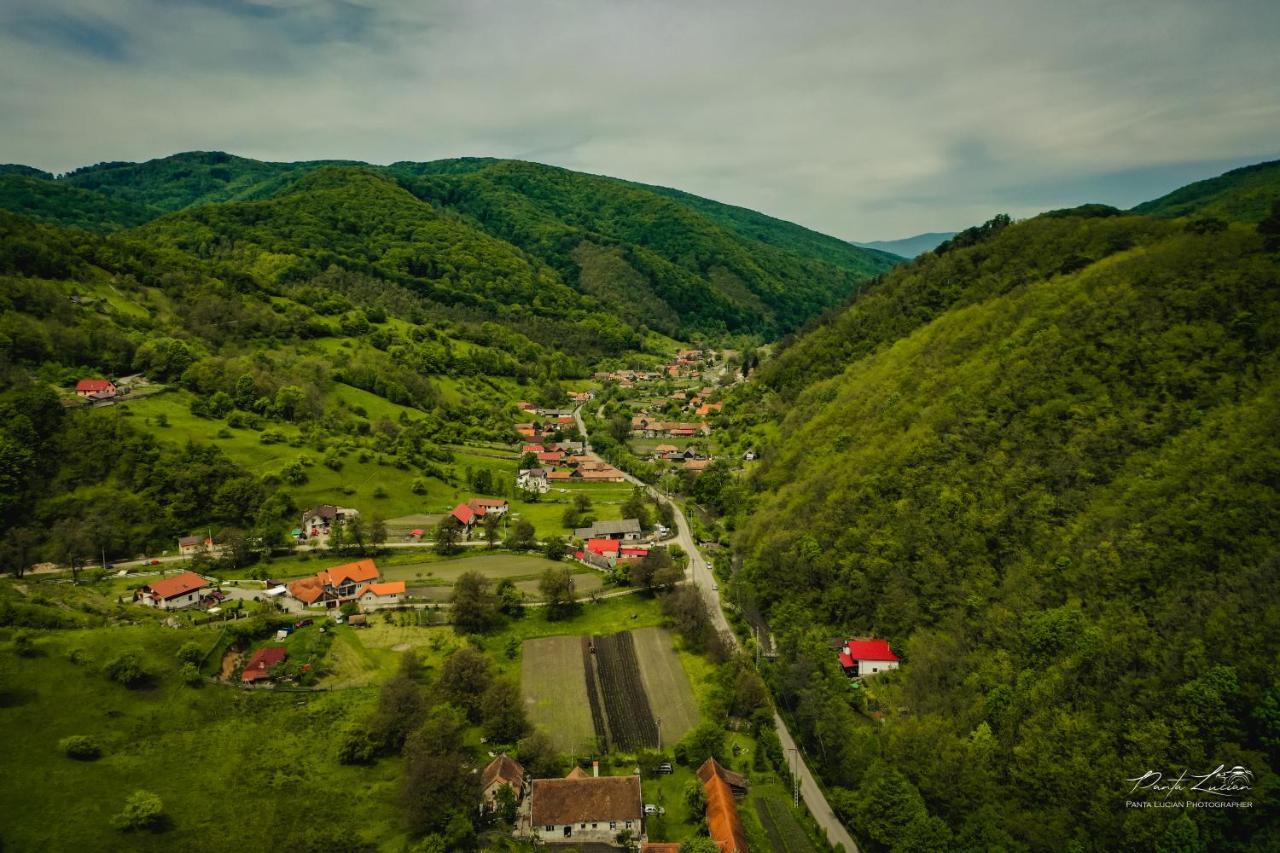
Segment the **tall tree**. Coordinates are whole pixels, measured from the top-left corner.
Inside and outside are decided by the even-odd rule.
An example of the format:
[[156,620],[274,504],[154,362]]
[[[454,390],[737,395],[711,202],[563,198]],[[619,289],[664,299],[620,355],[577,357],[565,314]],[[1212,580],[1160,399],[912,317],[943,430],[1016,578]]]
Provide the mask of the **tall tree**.
[[456,580],[451,598],[453,622],[456,631],[460,633],[482,633],[494,627],[499,621],[499,610],[501,602],[491,589],[491,580],[482,573],[471,571],[464,573]]

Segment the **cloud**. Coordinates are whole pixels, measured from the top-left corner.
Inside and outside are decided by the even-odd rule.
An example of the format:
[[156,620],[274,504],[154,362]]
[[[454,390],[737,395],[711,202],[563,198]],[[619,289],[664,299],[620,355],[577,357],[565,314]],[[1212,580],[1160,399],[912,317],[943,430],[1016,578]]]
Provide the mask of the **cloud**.
[[0,158],[60,170],[105,159],[143,159],[198,147],[272,159],[349,158],[379,162],[470,155],[517,157],[675,187],[787,218],[840,236],[868,239],[963,227],[1002,211],[1020,215],[1088,200],[1128,205],[1232,165],[1278,155],[1280,114],[1272,82],[1280,76],[1280,5],[1250,2],[1013,3],[996,0],[951,4],[911,2],[670,2],[666,0],[511,2],[492,0],[357,2],[350,0],[22,0],[8,19],[42,23],[4,27],[0,42]]

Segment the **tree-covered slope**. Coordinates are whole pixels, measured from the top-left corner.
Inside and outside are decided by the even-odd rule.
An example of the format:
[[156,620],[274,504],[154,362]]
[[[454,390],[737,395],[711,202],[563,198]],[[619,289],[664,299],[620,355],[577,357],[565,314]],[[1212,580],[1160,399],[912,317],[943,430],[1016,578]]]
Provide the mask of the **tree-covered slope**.
[[[526,256],[518,263],[546,268],[546,300],[566,305],[558,290],[566,286],[584,297],[576,304],[605,311],[632,329],[647,327],[678,336],[724,332],[770,335],[795,328],[849,296],[866,279],[899,261],[769,217],[674,191],[528,163],[477,158],[379,166],[330,161],[267,163],[214,152],[192,152],[143,163],[103,163],[56,178],[22,166],[0,176],[0,207],[47,222],[107,232],[137,225],[171,213],[198,211],[209,205],[259,204],[242,215],[224,210],[207,213],[199,231],[211,237],[215,223],[237,229],[253,216],[268,216],[278,232],[284,215],[309,219],[305,229],[324,225],[297,205],[274,207],[262,204],[298,191],[316,192],[312,173],[379,175],[409,191],[394,205],[385,205],[385,187],[369,195],[370,210],[359,210],[362,192],[350,192],[342,215],[344,223],[371,222],[390,212],[414,222],[433,221],[436,237],[410,252],[406,247],[425,232],[409,229],[393,239],[385,228],[372,235],[362,226],[332,237],[351,249],[344,257],[370,257],[397,240],[401,248],[378,269],[386,275],[412,253],[426,274],[410,273],[414,278],[436,280],[432,266],[452,268],[452,285],[483,299],[493,295],[472,275],[481,269],[455,270],[457,258],[440,241],[446,231],[466,244],[478,241],[478,232],[507,245],[504,253]],[[168,234],[198,220],[186,217],[164,227]],[[529,295],[513,287],[510,302]],[[320,239],[309,239],[309,247],[318,251]],[[355,248],[352,238],[372,242]],[[255,242],[268,237],[258,228]]]
[[[1280,590],[1275,581],[1280,562],[1280,260],[1251,226],[1203,229],[1136,217],[1056,215],[1007,226],[985,240],[921,259],[892,273],[840,315],[797,343],[745,397],[782,421],[738,521],[743,583],[766,609],[784,645],[774,681],[833,790],[833,800],[868,849],[1152,849],[1186,837],[1203,849],[1272,849],[1276,817],[1264,794],[1229,818],[1198,812],[1125,810],[1125,780],[1149,769],[1206,773],[1221,763],[1249,767],[1260,793],[1274,789],[1280,736]],[[822,640],[833,635],[883,635],[904,656],[903,669],[868,688],[886,719],[874,730],[855,724],[866,693],[849,695]],[[783,361],[799,351],[808,365],[830,364],[824,380],[809,382]]]
[[1216,217],[1228,221],[1257,222],[1268,216],[1274,203],[1280,199],[1280,161],[1271,161],[1233,170],[1216,177],[1187,185],[1159,198],[1141,204],[1133,208],[1134,213],[1159,217],[1172,218],[1195,215]]

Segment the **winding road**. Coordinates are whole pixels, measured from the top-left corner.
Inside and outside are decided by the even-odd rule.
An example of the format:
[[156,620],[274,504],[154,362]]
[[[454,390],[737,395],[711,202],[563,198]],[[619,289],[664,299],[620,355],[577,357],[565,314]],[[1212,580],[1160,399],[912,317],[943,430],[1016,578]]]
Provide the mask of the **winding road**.
[[[626,480],[643,488],[651,497],[670,505],[673,511],[677,529],[676,541],[689,556],[689,578],[707,603],[714,624],[735,648],[739,643],[722,611],[718,588],[708,563],[693,538],[686,517],[678,504],[664,497],[654,488],[623,470]],[[846,853],[861,853],[855,841],[834,813],[817,781],[807,766],[783,719],[775,712],[774,721],[785,755],[796,756],[793,768],[800,781],[800,793],[810,813],[822,828],[832,846],[842,847]],[[599,456],[591,449],[589,435],[579,407],[573,411],[575,420],[586,443],[586,455],[598,460]]]

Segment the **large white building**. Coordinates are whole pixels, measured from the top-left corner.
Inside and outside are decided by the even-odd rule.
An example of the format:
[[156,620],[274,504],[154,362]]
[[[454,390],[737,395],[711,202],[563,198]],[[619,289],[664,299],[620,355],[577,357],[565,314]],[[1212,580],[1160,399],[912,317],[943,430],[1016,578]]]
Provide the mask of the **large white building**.
[[534,835],[544,843],[602,844],[616,846],[619,834],[629,830],[633,841],[643,841],[643,805],[640,776],[593,777],[577,771],[564,779],[535,779],[531,786],[530,827]]

